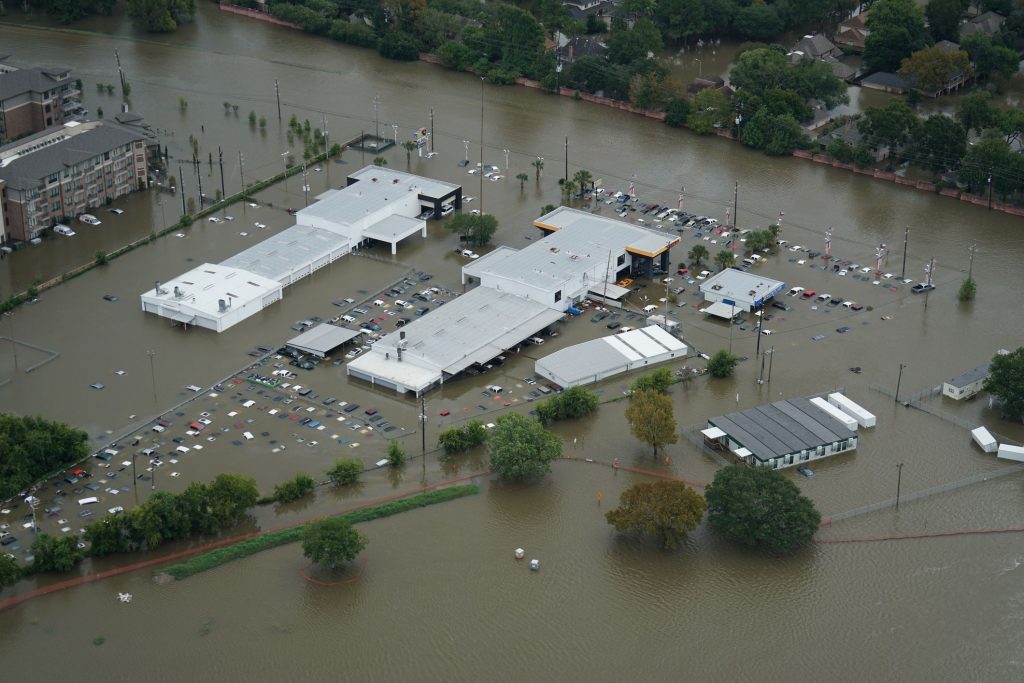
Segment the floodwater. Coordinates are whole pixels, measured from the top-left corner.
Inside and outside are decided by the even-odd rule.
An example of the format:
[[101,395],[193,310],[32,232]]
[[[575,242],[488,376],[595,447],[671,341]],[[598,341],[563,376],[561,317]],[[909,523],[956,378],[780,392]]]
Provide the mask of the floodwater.
[[[341,660],[355,678],[636,678],[668,678],[683,670],[733,678],[885,677],[1020,680],[1020,539],[1012,534],[867,544],[819,545],[786,560],[764,559],[725,545],[703,527],[679,553],[663,554],[646,544],[613,536],[595,505],[597,491],[608,508],[633,475],[566,461],[541,485],[525,488],[484,485],[484,495],[366,525],[371,538],[366,575],[353,586],[326,589],[303,582],[299,548],[285,547],[177,584],[157,586],[142,572],[30,601],[0,617],[0,636],[13,674],[57,672],[54,646],[78,660],[126,650],[165,676],[325,675]],[[673,204],[683,186],[687,209],[723,219],[738,180],[739,226],[767,225],[783,213],[783,239],[821,250],[826,226],[834,227],[833,253],[868,266],[880,242],[891,246],[883,271],[902,272],[904,226],[911,227],[905,274],[917,281],[934,256],[937,290],[925,296],[811,268],[784,250],[758,270],[782,280],[864,304],[862,312],[786,299],[793,309],[766,323],[759,350],[774,347],[770,382],[760,385],[754,332],[702,319],[690,284],[672,310],[692,348],[710,353],[725,346],[748,358],[729,381],[697,379],[672,390],[678,422],[686,428],[734,408],[841,387],[880,418],[853,453],[818,463],[812,480],[787,472],[827,516],[893,497],[900,462],[904,495],[1005,467],[972,447],[966,430],[952,421],[895,404],[891,397],[902,362],[901,397],[917,393],[984,361],[997,349],[1020,346],[1021,219],[793,159],[772,159],[719,139],[704,139],[620,112],[515,88],[495,88],[432,66],[383,61],[372,54],[228,15],[201,3],[198,22],[169,37],[135,37],[126,23],[107,35],[0,27],[0,46],[23,61],[74,65],[90,109],[116,110],[116,97],[96,95],[95,82],[116,82],[115,48],[132,84],[132,107],[159,129],[174,158],[186,158],[190,133],[200,139],[204,192],[220,185],[216,146],[223,148],[226,189],[238,188],[240,151],[246,178],[265,177],[282,168],[287,139],[275,116],[274,79],[281,84],[283,117],[327,121],[333,141],[376,129],[404,138],[434,115],[436,159],[411,158],[411,171],[458,182],[502,223],[494,243],[524,246],[537,236],[529,221],[548,203],[557,203],[567,135],[569,175],[582,167],[618,190],[634,178],[642,200]],[[203,261],[218,261],[291,224],[284,208],[304,204],[301,176],[259,195],[260,207],[232,206],[233,221],[195,224],[50,291],[1,321],[0,356],[0,407],[65,420],[86,429],[95,447],[134,433],[167,455],[181,442],[190,450],[157,467],[155,486],[173,491],[226,470],[251,474],[264,491],[300,470],[319,476],[337,457],[359,457],[370,467],[393,437],[415,456],[422,446],[415,401],[347,380],[342,365],[325,364],[295,380],[319,394],[310,401],[228,380],[223,391],[196,397],[184,385],[211,386],[255,360],[247,351],[289,339],[294,321],[343,313],[330,302],[350,296],[362,302],[417,269],[434,275],[429,284],[461,292],[456,240],[432,222],[428,239],[410,238],[393,258],[383,248],[342,260],[287,289],[284,301],[222,334],[176,328],[139,310],[138,293]],[[439,428],[476,416],[490,422],[501,410],[527,407],[537,389],[525,382],[538,355],[608,332],[586,314],[481,377],[457,379],[428,396],[426,480],[478,470],[481,454],[442,468],[433,450]],[[1017,473],[837,523],[822,535],[879,535],[960,528],[1019,526],[1022,479]],[[128,198],[119,217],[102,211],[103,225],[14,254],[0,263],[0,295],[47,278],[177,218],[181,198],[153,193]],[[658,462],[628,434],[621,402],[609,402],[595,418],[557,426],[570,457],[636,464],[709,482],[718,464],[683,438]],[[296,521],[420,483],[422,461],[412,460],[401,473],[369,472],[359,492],[321,491],[313,502],[258,510],[252,525]],[[1002,422],[983,397],[964,406],[933,396],[925,406],[1024,441],[1024,429]],[[93,468],[104,507],[145,498],[154,481],[143,479],[137,492],[116,458],[110,470]],[[309,170],[310,199],[365,161],[350,150],[343,161]],[[494,183],[466,175],[457,160],[478,160],[482,113],[486,162],[508,167],[507,179]],[[974,241],[978,300],[965,306],[955,299]],[[544,563],[536,576],[511,558],[518,545]],[[380,434],[363,410],[372,405],[397,429]],[[647,282],[631,309],[664,296],[661,285]],[[604,400],[620,397],[631,376],[598,386]],[[60,534],[60,517],[80,523],[73,510],[42,521],[43,529]],[[133,677],[114,656],[103,669],[107,678]],[[198,436],[184,432],[201,411],[213,424]],[[174,423],[163,436],[146,430],[157,413]],[[327,396],[362,406],[350,414],[322,404]],[[265,135],[247,125],[249,109],[270,121]],[[687,230],[673,260],[679,261],[698,240]],[[389,166],[406,169],[404,149],[387,151]],[[480,394],[488,383],[506,388],[498,401]],[[546,163],[539,183],[529,163],[540,155]],[[324,424],[319,431],[290,418],[308,416]],[[186,193],[196,196],[195,175],[185,173]],[[118,590],[137,596],[127,605],[115,601]],[[239,115],[225,114],[224,101],[239,104]],[[514,175],[530,174],[522,191]]]

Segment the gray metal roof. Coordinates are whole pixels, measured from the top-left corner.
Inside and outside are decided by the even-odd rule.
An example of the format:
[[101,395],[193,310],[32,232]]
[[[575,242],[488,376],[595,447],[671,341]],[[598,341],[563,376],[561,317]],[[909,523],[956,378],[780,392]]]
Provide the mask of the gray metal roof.
[[279,282],[297,268],[316,261],[347,245],[349,241],[346,237],[328,230],[302,225],[295,225],[221,262],[223,266],[245,270]]
[[988,376],[989,372],[990,363],[985,363],[947,381],[946,383],[957,388],[964,388]]
[[438,370],[448,374],[455,374],[475,363],[486,362],[561,318],[564,313],[528,299],[486,287],[477,287],[412,322],[399,331],[387,335],[374,346],[373,353],[386,352],[395,360],[402,330],[405,334],[404,361]]
[[29,92],[36,92],[41,93],[56,88],[62,84],[72,81],[69,75],[62,79],[56,77],[62,74],[69,74],[69,69],[55,69],[24,68],[0,74],[0,101]]
[[107,121],[80,123],[88,128],[80,131],[66,125],[52,128],[30,137],[21,139],[0,149],[0,155],[21,148],[29,149],[34,141],[41,141],[48,136],[60,134],[65,135],[63,139],[27,152],[0,165],[0,178],[6,181],[9,187],[22,190],[34,189],[50,174],[60,172],[66,167],[71,167],[123,145],[146,139],[143,135]]
[[876,72],[861,80],[861,85],[878,85],[895,89],[908,89],[908,82],[896,74],[888,72]]
[[312,328],[286,342],[287,346],[317,354],[323,355],[363,333],[361,332],[334,325],[323,323]]
[[763,461],[830,444],[853,436],[855,432],[812,404],[807,396],[773,403],[708,419],[709,423],[723,430],[735,441],[752,452],[753,456]]

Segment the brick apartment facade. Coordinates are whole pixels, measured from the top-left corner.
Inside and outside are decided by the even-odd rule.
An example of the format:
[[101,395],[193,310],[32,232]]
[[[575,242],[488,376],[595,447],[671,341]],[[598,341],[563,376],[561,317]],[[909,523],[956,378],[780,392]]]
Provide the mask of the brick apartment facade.
[[74,122],[52,128],[0,148],[0,203],[3,207],[0,222],[0,241],[29,241],[55,224],[73,220],[75,216],[104,205],[116,198],[147,186],[148,170],[148,145],[153,141],[140,117],[128,114],[125,120]]
[[14,140],[62,123],[72,118],[72,112],[80,107],[80,93],[69,69],[20,68],[8,62],[6,58],[0,57],[0,140]]

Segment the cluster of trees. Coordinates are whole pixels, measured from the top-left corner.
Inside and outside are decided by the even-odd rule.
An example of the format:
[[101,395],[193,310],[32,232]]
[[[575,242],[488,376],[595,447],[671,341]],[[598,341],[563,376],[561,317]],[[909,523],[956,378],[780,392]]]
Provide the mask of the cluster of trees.
[[739,357],[731,353],[725,349],[721,349],[712,356],[708,362],[707,368],[712,377],[719,378],[725,378],[731,376],[736,366],[739,362]]
[[293,478],[275,486],[270,499],[275,502],[282,503],[287,503],[292,502],[304,497],[313,491],[316,486],[316,482],[310,475],[303,473],[299,473]]
[[581,387],[572,387],[541,402],[536,405],[537,418],[544,426],[556,421],[570,419],[577,419],[593,413],[597,409],[599,400],[597,394]]
[[488,447],[491,471],[497,474],[502,480],[525,481],[540,479],[550,472],[552,462],[562,455],[562,442],[557,436],[546,430],[538,420],[513,412],[499,417],[488,441]]
[[[863,139],[856,146],[834,138],[826,148],[827,153],[841,161],[867,165],[875,161],[872,149],[888,147],[891,166],[901,161],[907,161],[940,177],[951,172],[974,193],[988,191],[990,178],[993,194],[1005,199],[1024,193],[1024,158],[1017,143],[1024,132],[1024,113],[1017,107],[1003,109],[994,105],[990,94],[982,89],[960,96],[953,118],[938,113],[921,119],[904,101],[894,100],[884,107],[868,107],[856,122]],[[981,136],[969,145],[970,134]]]
[[809,542],[819,526],[820,516],[811,501],[802,495],[796,485],[779,472],[769,468],[732,465],[720,469],[702,497],[681,481],[640,482],[622,492],[618,508],[605,513],[607,521],[619,531],[655,537],[663,549],[670,550],[678,547],[701,522],[706,510],[711,527],[731,541],[776,554],[789,552]]
[[446,455],[454,455],[485,443],[488,436],[487,430],[483,422],[479,420],[472,420],[462,427],[451,427],[441,431],[439,435],[439,443],[443,448]]
[[[976,74],[980,80],[1007,81],[1018,69],[1018,52],[1024,45],[1024,17],[1010,14],[1013,8],[1012,0],[992,0],[976,3],[984,10],[996,11],[1008,17],[1004,27],[993,39],[981,32],[960,36],[959,31],[961,21],[971,4],[966,0],[930,0],[923,9],[913,0],[879,0],[873,3],[866,24],[870,32],[865,42],[864,63],[870,70],[898,72],[905,78],[913,79],[921,92],[939,91],[950,74],[958,71],[969,76]],[[942,40],[960,44],[960,50],[951,52],[932,46]]]
[[336,485],[345,486],[356,484],[363,471],[363,465],[358,459],[339,459],[326,473],[330,481]]
[[498,219],[492,214],[481,214],[459,213],[446,222],[446,227],[452,232],[458,235],[464,240],[475,246],[480,246],[488,244],[498,228]]
[[[173,32],[179,24],[194,20],[196,5],[195,0],[126,0],[126,11],[137,25],[148,32],[157,33]],[[117,0],[32,0],[24,4],[44,12],[59,23],[69,24],[90,15],[112,16],[118,6]]]
[[75,463],[88,455],[87,433],[64,424],[39,417],[25,417],[0,412],[0,498],[9,498],[50,473]]
[[984,389],[997,398],[1004,418],[1016,421],[1024,420],[1024,347],[1020,347],[1008,354],[996,354],[993,358],[989,368],[990,373],[984,384]]
[[[210,484],[194,482],[178,495],[158,490],[143,504],[124,513],[108,516],[87,526],[85,530],[85,539],[91,543],[89,554],[97,557],[118,553],[155,549],[165,542],[187,538],[196,535],[208,535],[235,525],[245,517],[247,510],[257,502],[259,495],[254,479],[242,475],[226,473],[218,475]],[[33,552],[38,562],[40,557],[33,545]]]

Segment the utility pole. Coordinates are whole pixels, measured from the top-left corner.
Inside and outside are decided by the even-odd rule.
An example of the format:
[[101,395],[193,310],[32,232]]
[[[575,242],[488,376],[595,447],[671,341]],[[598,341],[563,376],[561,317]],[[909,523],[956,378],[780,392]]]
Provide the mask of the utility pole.
[[420,415],[421,427],[421,444],[422,466],[422,474],[423,482],[425,485],[427,479],[426,470],[426,429],[427,417],[425,403],[425,396],[421,395],[421,411]]
[[767,353],[768,353],[769,357],[769,365],[767,382],[770,383],[771,379],[773,362],[774,354],[774,346],[772,346]]
[[832,226],[827,226],[825,233],[825,249],[824,254],[826,257],[830,255],[833,232]]
[[239,164],[240,168],[241,190],[242,197],[243,215],[246,211],[246,196],[245,192],[246,188],[244,178],[244,159],[243,154],[239,150]]
[[374,106],[375,132],[375,138],[378,142],[380,140],[379,129],[379,110],[380,98],[379,94],[374,96],[373,104]]
[[181,163],[179,160],[179,182],[181,194],[181,199],[183,215],[187,215],[185,193],[185,189],[183,172]]
[[898,399],[902,377],[902,373],[906,365],[900,362],[899,367],[899,371],[897,385],[895,394],[894,399],[894,403],[898,403],[899,399]]
[[306,163],[304,160],[302,174],[303,180],[304,202],[306,207],[308,207],[308,195],[309,187],[307,177],[307,168]]
[[735,180],[734,191],[733,218],[732,223],[733,227],[738,227],[738,179],[736,182]]
[[973,263],[975,253],[977,246],[976,241],[972,241],[972,243],[969,249],[970,254],[969,269],[968,279],[972,281]]
[[484,215],[484,203],[483,182],[484,136],[484,77],[480,77],[480,82],[481,86],[480,91],[480,153],[479,180],[479,188],[480,216]]
[[123,93],[125,85],[125,78],[121,64],[118,49],[115,48],[115,57],[117,65],[122,92]]
[[326,114],[322,112],[322,123],[321,132],[323,139],[323,145],[325,153],[329,153],[329,136],[327,126],[328,121],[327,120]]
[[896,506],[897,511],[899,507],[900,497],[901,481],[902,467],[905,465],[902,462],[897,465],[898,475],[897,484]]
[[193,162],[197,178],[197,183],[199,194],[199,209],[202,210],[203,206],[204,196],[201,181],[201,177],[200,164],[197,157],[193,154]]
[[430,152],[433,153],[434,151],[434,112],[433,108],[430,108]]
[[988,209],[991,210],[992,208],[992,168],[990,167],[988,178]]
[[223,154],[222,150],[220,146],[218,146],[219,162],[222,191],[221,197],[222,199],[226,198],[226,190],[224,174],[223,159]]
[[925,267],[926,277],[926,284],[928,287],[925,291],[925,308],[927,308],[930,291],[933,286],[933,278],[935,267],[935,258],[933,256]]
[[278,79],[275,79],[274,82],[275,91],[279,121],[282,121],[282,114],[280,96]]
[[156,353],[154,350],[147,350],[146,353],[149,358],[149,360],[151,371],[151,377],[153,396],[155,406],[158,402],[155,381],[155,367],[154,360]]
[[909,236],[909,225],[905,229],[905,234],[903,256],[901,272],[901,279],[905,279],[906,272],[906,268],[907,248]]
[[565,138],[565,166],[564,170],[565,174],[564,178],[566,183],[570,182],[569,181],[568,168],[568,150],[569,140],[567,135]]

